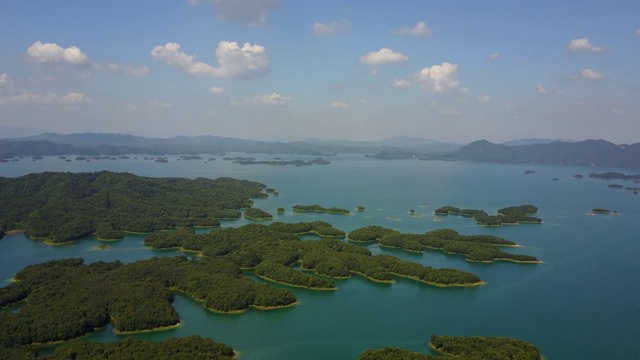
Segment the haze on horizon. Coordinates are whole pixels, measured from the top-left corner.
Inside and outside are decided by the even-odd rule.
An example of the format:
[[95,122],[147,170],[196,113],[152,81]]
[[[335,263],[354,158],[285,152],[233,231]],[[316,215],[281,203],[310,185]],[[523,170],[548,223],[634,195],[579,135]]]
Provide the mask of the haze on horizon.
[[375,140],[404,135],[465,144],[480,138],[495,142],[524,138],[604,139],[616,143],[640,142],[640,74],[637,64],[640,54],[640,1],[480,1],[452,2],[400,1],[186,0],[167,2],[118,0],[102,2],[5,0],[0,7],[0,129],[65,133],[123,133],[151,137],[211,135],[261,140],[328,139]]

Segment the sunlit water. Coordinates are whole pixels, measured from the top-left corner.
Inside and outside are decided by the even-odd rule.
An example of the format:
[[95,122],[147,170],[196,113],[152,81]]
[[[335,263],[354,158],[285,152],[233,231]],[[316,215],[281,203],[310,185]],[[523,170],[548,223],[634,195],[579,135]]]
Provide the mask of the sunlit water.
[[[387,253],[427,265],[455,268],[476,273],[487,283],[479,288],[437,288],[403,279],[391,284],[374,283],[355,275],[351,279],[337,281],[339,290],[331,292],[290,288],[302,302],[296,307],[271,311],[250,310],[240,316],[211,313],[187,297],[176,294],[175,305],[184,323],[177,329],[133,335],[138,338],[157,340],[196,333],[230,345],[241,353],[241,359],[354,359],[364,349],[392,346],[428,353],[427,343],[431,334],[519,337],[538,346],[547,359],[569,359],[634,358],[640,350],[638,327],[640,323],[640,261],[640,194],[607,188],[608,183],[639,186],[625,181],[607,182],[588,178],[589,172],[602,172],[614,169],[424,161],[414,160],[380,161],[357,155],[330,156],[331,166],[277,167],[265,165],[240,165],[220,159],[204,162],[211,156],[205,155],[203,160],[179,161],[173,156],[165,163],[134,159],[65,162],[54,157],[0,164],[0,176],[14,177],[33,172],[110,170],[154,177],[230,177],[259,181],[277,190],[281,195],[256,200],[254,205],[274,215],[274,221],[294,222],[324,220],[347,232],[366,225],[378,225],[409,233],[420,233],[439,228],[452,228],[463,234],[490,234],[507,238],[523,246],[508,250],[533,255],[545,262],[539,265],[507,263],[482,264],[466,262],[462,257],[431,251],[419,254],[367,245],[374,254]],[[100,242],[91,237],[66,246],[49,246],[16,233],[0,240],[0,278],[6,283],[24,265],[68,257],[84,257],[87,262],[120,260],[128,262],[153,256],[174,256],[179,251],[151,251],[143,246],[143,235],[132,235],[119,242]],[[503,206],[536,204],[544,224],[483,228],[467,218],[443,215],[438,222],[432,210],[443,205],[482,209],[491,214]],[[316,204],[352,209],[351,216],[312,213],[292,214],[293,204]],[[110,341],[119,339],[109,326],[81,340]],[[620,211],[620,215],[588,215],[593,207]],[[240,226],[248,220],[225,221],[222,226]],[[284,159],[311,159],[315,157],[276,155]],[[249,155],[266,161],[273,155]],[[94,248],[101,243],[110,246],[104,250]],[[275,213],[280,206],[288,211],[284,214]],[[357,205],[365,206],[365,212],[355,211]],[[583,179],[574,178],[575,173],[584,175]],[[536,172],[523,176],[525,170]]]

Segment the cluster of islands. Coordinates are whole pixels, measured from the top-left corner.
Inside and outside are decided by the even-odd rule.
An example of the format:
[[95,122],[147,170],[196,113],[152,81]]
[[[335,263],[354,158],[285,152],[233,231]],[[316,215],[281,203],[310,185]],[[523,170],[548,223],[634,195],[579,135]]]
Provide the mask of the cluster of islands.
[[[227,359],[235,356],[234,350],[227,346],[198,336],[154,342],[131,339],[112,343],[68,342],[110,324],[120,334],[163,329],[180,326],[180,318],[172,304],[175,293],[185,294],[210,311],[240,315],[249,309],[265,310],[298,305],[298,299],[292,289],[300,287],[312,290],[337,290],[335,280],[349,278],[354,274],[376,282],[389,283],[400,277],[438,287],[476,287],[484,284],[476,274],[455,269],[435,268],[385,254],[375,255],[356,243],[369,242],[413,252],[436,251],[463,256],[469,261],[490,262],[503,260],[526,263],[541,262],[533,256],[506,252],[501,248],[517,246],[513,241],[489,235],[462,235],[451,229],[441,229],[418,234],[409,234],[378,226],[366,226],[347,233],[324,221],[252,223],[238,227],[220,228],[220,219],[236,219],[242,216],[258,219],[273,218],[270,214],[253,206],[252,198],[265,198],[278,192],[258,182],[228,178],[208,179],[153,178],[103,171],[88,173],[45,172],[14,178],[0,178],[0,234],[20,232],[53,245],[79,241],[92,234],[101,239],[120,240],[129,232],[146,233],[144,244],[154,250],[172,249],[199,254],[195,260],[180,256],[147,259],[125,264],[119,261],[85,264],[82,258],[56,260],[28,266],[16,273],[13,282],[0,290],[0,309],[17,308],[17,311],[0,311],[0,353],[7,358],[38,358],[39,344],[65,343],[55,349],[50,358],[89,358],[103,354],[161,354],[175,359],[202,353],[208,358]],[[515,339],[434,336],[429,340],[433,351],[463,359],[489,358],[541,359],[536,346]],[[437,359],[442,358],[395,348],[362,351],[359,359]],[[501,209],[496,216],[506,223],[531,222],[529,215],[537,210],[532,204]],[[295,205],[292,210],[349,214],[349,210],[315,205]],[[445,206],[440,212],[477,215],[482,214]],[[249,269],[268,283],[258,283],[247,278],[242,271]],[[194,226],[213,227],[209,233],[195,234]],[[318,240],[300,240],[305,234],[314,234]]]

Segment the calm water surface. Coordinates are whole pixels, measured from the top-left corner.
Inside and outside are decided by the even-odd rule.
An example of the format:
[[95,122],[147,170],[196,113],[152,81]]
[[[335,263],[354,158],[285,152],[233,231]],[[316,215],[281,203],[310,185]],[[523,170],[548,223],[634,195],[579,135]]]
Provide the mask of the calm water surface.
[[[173,156],[164,164],[142,159],[85,161],[64,162],[56,157],[0,164],[0,176],[11,177],[42,171],[88,171],[109,170],[153,177],[230,177],[259,181],[277,190],[281,195],[257,200],[255,206],[274,214],[276,221],[294,222],[324,220],[347,232],[366,225],[379,225],[410,233],[421,233],[439,228],[452,228],[463,234],[490,234],[511,239],[523,247],[509,250],[536,256],[545,263],[536,265],[501,262],[490,264],[467,263],[462,257],[431,251],[419,254],[367,245],[374,254],[386,253],[427,265],[460,269],[478,274],[487,284],[477,288],[437,288],[403,279],[391,284],[374,283],[355,275],[351,279],[337,281],[339,290],[330,292],[291,288],[301,301],[300,306],[272,311],[251,310],[238,316],[211,313],[186,296],[176,295],[175,305],[184,323],[177,329],[134,335],[143,339],[161,340],[168,337],[198,334],[229,344],[241,353],[241,359],[355,359],[363,349],[396,346],[427,353],[430,334],[514,337],[536,344],[547,359],[632,359],[640,350],[638,339],[640,320],[640,261],[640,195],[606,187],[611,182],[631,187],[640,185],[623,181],[604,181],[587,178],[590,172],[621,171],[613,169],[547,166],[484,164],[411,160],[383,161],[367,159],[359,155],[337,155],[329,166],[275,167],[264,165],[241,166],[221,159],[205,162],[210,156],[204,155],[204,160],[179,161]],[[18,234],[0,239],[0,279],[5,286],[16,271],[29,264],[69,257],[84,257],[87,262],[121,260],[125,262],[157,256],[174,256],[178,251],[152,251],[142,246],[143,235],[132,235],[121,241],[107,243],[108,250],[95,250],[100,242],[91,237],[66,246],[52,247]],[[482,209],[492,214],[501,207],[524,204],[538,205],[543,224],[483,228],[467,218],[445,215],[436,223],[433,210],[444,205]],[[290,213],[294,204],[317,204],[353,209],[352,216]],[[119,339],[108,327],[82,340],[111,341]],[[588,216],[593,207],[620,211],[620,215]],[[267,160],[273,155],[231,154]],[[223,222],[223,226],[238,226],[248,223],[244,220]],[[314,159],[300,156],[276,155],[284,159]],[[363,213],[354,210],[358,204],[367,207]],[[286,214],[275,214],[278,207],[288,209]],[[536,171],[530,175],[522,175],[525,170]],[[583,179],[574,178],[575,173],[584,175]]]

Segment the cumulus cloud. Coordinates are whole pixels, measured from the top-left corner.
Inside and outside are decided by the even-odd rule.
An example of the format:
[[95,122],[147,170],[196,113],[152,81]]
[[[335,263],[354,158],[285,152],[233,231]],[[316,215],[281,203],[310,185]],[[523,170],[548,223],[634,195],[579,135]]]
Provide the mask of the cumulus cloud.
[[370,52],[360,57],[360,62],[366,64],[378,65],[379,64],[386,64],[397,63],[405,61],[409,59],[406,55],[393,51],[387,48],[382,48],[377,51]]
[[347,103],[338,101],[335,101],[329,104],[329,106],[330,108],[335,109],[347,109],[351,107],[351,105]]
[[541,83],[537,83],[535,88],[537,93],[541,95],[547,95],[548,93],[547,89]]
[[37,41],[30,46],[27,50],[26,56],[29,60],[41,63],[64,63],[74,65],[81,65],[90,64],[90,61],[87,55],[82,52],[78,47],[74,46],[63,48],[55,43],[44,43]]
[[435,65],[422,69],[418,75],[418,81],[428,88],[432,93],[442,93],[450,91],[458,87],[459,83],[457,79],[457,74],[458,65],[445,62],[440,65]]
[[487,95],[477,96],[478,101],[482,102],[487,103],[492,101],[492,98],[489,96]]
[[65,65],[89,67],[90,69],[100,71],[106,71],[131,76],[144,76],[148,74],[149,70],[146,66],[134,67],[112,63],[103,64],[93,61],[76,46],[71,46],[64,48],[54,43],[44,43],[37,41],[28,48],[25,57],[30,60],[38,63],[61,64]]
[[235,42],[221,41],[216,50],[216,57],[220,66],[215,67],[205,63],[197,61],[195,55],[188,55],[180,50],[181,45],[177,43],[167,43],[163,45],[156,46],[151,52],[151,56],[179,69],[193,76],[209,76],[225,78],[232,78],[249,79],[265,76],[270,70],[270,63],[264,46],[257,45],[253,45],[246,43],[241,47]]
[[412,28],[404,27],[393,31],[392,33],[396,35],[409,35],[421,37],[430,36],[432,33],[431,29],[427,27],[426,22],[420,21]]
[[391,81],[391,85],[396,88],[407,88],[412,86],[412,83],[407,80],[403,79],[395,79]]
[[331,35],[335,34],[350,31],[351,27],[349,23],[345,21],[340,22],[333,22],[326,24],[321,23],[317,22],[312,26],[313,33],[319,35]]
[[581,77],[585,79],[592,80],[599,80],[604,78],[605,76],[602,74],[592,70],[588,68],[585,68],[580,74]]
[[[278,0],[210,0],[209,2],[213,8],[214,12],[216,16],[226,21],[234,23],[239,23],[252,26],[261,26],[266,23],[269,13],[278,8]],[[194,4],[194,0],[189,0],[190,4]]]
[[582,51],[597,52],[601,52],[605,50],[605,48],[591,44],[589,38],[583,38],[571,40],[567,48],[572,51]]
[[501,53],[495,52],[488,55],[488,60],[492,60],[490,61],[497,60],[499,58],[500,54]]
[[212,94],[221,94],[225,91],[223,87],[212,87],[210,88],[209,88],[208,92]]
[[252,96],[254,97],[246,98],[240,103],[232,103],[233,106],[240,106],[244,105],[246,106],[259,105],[282,106],[286,105],[290,103],[292,99],[290,96],[284,96],[274,92],[270,94],[259,94]]

